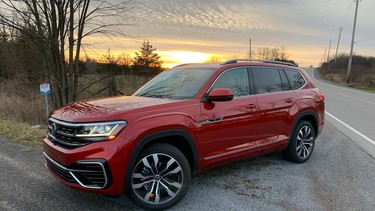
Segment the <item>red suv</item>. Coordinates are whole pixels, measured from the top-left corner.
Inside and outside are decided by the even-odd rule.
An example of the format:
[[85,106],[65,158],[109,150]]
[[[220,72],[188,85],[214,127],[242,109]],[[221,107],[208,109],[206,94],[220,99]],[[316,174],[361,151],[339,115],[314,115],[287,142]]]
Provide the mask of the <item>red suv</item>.
[[231,60],[223,63],[191,64],[184,64],[163,72],[145,85],[131,96],[123,96],[72,103],[53,111],[48,121],[48,133],[44,140],[44,154],[46,158],[46,165],[51,173],[62,182],[74,188],[106,195],[119,195],[126,193],[137,205],[147,209],[166,209],[178,203],[186,194],[193,174],[217,166],[279,150],[281,150],[288,160],[299,163],[307,161],[313,152],[316,137],[322,130],[324,123],[324,98],[306,73],[292,64],[272,61]]

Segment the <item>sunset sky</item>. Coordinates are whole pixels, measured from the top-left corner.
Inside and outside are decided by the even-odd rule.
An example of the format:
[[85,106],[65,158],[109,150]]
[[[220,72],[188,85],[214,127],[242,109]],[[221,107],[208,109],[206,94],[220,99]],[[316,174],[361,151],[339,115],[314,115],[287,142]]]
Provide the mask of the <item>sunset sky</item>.
[[[132,37],[118,37],[114,39],[109,39],[102,36],[88,38],[86,42],[96,43],[86,48],[86,53],[92,57],[97,57],[109,49],[115,54],[126,53],[133,56],[133,52],[138,51],[143,41],[148,40],[157,50],[166,67],[189,62],[203,62],[212,56],[218,57],[222,60],[236,58],[247,58],[249,50],[249,39],[251,38],[253,51],[260,47],[285,47],[290,59],[295,60],[300,66],[319,65],[332,39],[330,56],[334,58],[339,32],[339,27],[343,27],[339,49],[339,53],[349,53],[355,8],[355,1],[350,0],[217,0],[136,0],[131,11],[134,25],[123,27],[124,32]],[[375,56],[375,0],[362,0],[359,5],[355,44],[354,49],[355,53],[368,56]]]

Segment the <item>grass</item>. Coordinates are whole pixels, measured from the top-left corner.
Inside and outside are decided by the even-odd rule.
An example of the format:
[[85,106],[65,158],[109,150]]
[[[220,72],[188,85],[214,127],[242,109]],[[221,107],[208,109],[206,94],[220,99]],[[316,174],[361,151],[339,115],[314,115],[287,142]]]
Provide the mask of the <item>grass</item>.
[[[357,81],[358,82],[353,82],[348,84],[345,82],[346,76],[345,74],[341,73],[325,73],[321,71],[319,71],[320,76],[325,80],[329,81],[335,84],[340,86],[352,88],[367,92],[371,93],[375,93],[375,87],[373,86],[367,86],[364,84],[369,84],[369,82],[365,83],[365,81],[361,83]],[[375,79],[374,75],[369,74],[367,77],[363,77],[367,79],[365,80],[370,80]]]
[[22,123],[12,120],[0,119],[0,132],[1,136],[2,136],[14,143],[15,143],[27,146],[34,149],[41,150],[42,150],[42,141],[43,137],[46,135],[47,127],[44,125],[39,126],[41,127],[36,128],[32,128],[32,125],[31,125],[27,123]]
[[13,120],[16,122],[25,122],[33,125],[40,124],[46,122],[46,115],[44,97],[39,92],[39,87],[30,85],[23,82],[15,79],[9,80],[0,80],[0,115],[1,119],[8,119]]
[[352,84],[350,84],[346,86],[357,89],[368,92],[373,93],[375,94],[375,88],[371,87],[368,87],[360,85]]
[[[42,150],[42,140],[46,133],[47,129],[46,124],[45,126],[46,118],[44,96],[39,94],[39,86],[29,84],[19,79],[1,79],[0,84],[0,136],[7,138],[12,142],[28,146],[35,149]],[[131,94],[138,88],[144,84],[147,80],[145,76],[129,75],[124,76],[122,75],[116,77],[118,88],[121,92],[127,95]],[[92,95],[108,85],[108,81],[101,81],[88,89],[80,96],[80,100],[95,97],[107,97],[107,92],[103,92],[96,95]],[[79,85],[83,87],[101,78],[97,75],[86,75],[80,79]],[[42,125],[38,128],[31,128],[35,125]]]

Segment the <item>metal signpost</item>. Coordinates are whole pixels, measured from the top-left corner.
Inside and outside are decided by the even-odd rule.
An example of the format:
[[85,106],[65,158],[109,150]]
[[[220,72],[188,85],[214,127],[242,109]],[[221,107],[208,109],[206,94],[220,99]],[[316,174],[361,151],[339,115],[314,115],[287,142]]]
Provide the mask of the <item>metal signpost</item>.
[[48,93],[49,95],[51,91],[50,86],[50,84],[46,83],[42,84],[40,86],[40,94],[45,95],[46,111],[46,115],[48,119],[49,112],[48,109],[49,111],[48,106]]

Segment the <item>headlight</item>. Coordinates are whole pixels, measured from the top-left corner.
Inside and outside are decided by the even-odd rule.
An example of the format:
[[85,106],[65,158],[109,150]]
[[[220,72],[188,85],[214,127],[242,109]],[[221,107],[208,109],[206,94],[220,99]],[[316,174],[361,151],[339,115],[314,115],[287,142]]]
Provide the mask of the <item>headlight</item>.
[[81,138],[90,138],[102,137],[97,140],[103,140],[103,138],[108,139],[114,139],[122,129],[126,126],[126,122],[124,121],[115,121],[117,122],[112,122],[92,123],[82,124],[77,128],[77,132],[75,136]]

